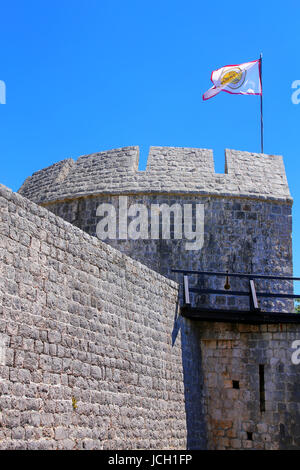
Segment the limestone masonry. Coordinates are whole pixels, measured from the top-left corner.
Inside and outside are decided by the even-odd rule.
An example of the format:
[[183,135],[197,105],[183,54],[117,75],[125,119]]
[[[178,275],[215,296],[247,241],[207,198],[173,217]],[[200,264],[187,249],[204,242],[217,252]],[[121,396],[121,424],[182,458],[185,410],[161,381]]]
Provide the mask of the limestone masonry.
[[[138,147],[128,147],[62,161],[35,173],[24,182],[18,194],[0,185],[0,449],[300,449],[300,365],[292,364],[293,341],[300,340],[300,323],[286,324],[283,313],[293,311],[293,302],[261,299],[261,308],[282,313],[283,323],[261,324],[190,320],[181,316],[182,294],[182,277],[171,270],[175,268],[280,275],[292,275],[292,200],[287,183],[282,157],[226,150],[225,174],[215,174],[212,151],[203,149],[151,147],[146,171],[138,171]],[[108,202],[118,209],[120,196],[126,196],[128,203],[159,204],[204,204],[204,244],[200,250],[187,251],[184,239],[99,240],[95,234],[99,218],[96,213],[99,203]],[[235,296],[205,295],[192,298],[194,305],[233,310],[248,309],[248,299]],[[221,278],[199,279],[191,275],[191,283],[222,289],[225,281]],[[275,291],[292,290],[290,282],[257,282],[258,286]],[[232,288],[245,288],[245,280],[231,280]]]
[[[204,247],[196,252],[186,250],[186,240],[142,239],[134,240],[126,239],[104,240],[109,244],[167,277],[179,282],[181,277],[172,273],[172,269],[181,268],[198,270],[235,272],[292,275],[291,207],[292,202],[281,156],[266,155],[226,150],[225,157],[225,174],[215,174],[212,150],[201,149],[151,147],[146,171],[138,171],[138,147],[129,147],[80,157],[76,162],[69,159],[37,172],[26,180],[19,191],[22,195],[43,206],[91,235],[96,236],[97,223],[101,219],[95,214],[100,203],[111,203],[118,209],[119,196],[127,196],[128,204],[141,203],[148,207],[152,204],[166,205],[204,204]],[[248,299],[217,296],[203,296],[194,300],[200,304],[230,308],[248,305]],[[291,307],[290,302],[270,301],[262,300],[262,305],[281,311],[288,311]],[[231,283],[234,288],[242,287],[245,282],[237,279]],[[222,279],[213,279],[212,287],[221,288]]]
[[82,156],[76,162],[72,159],[67,159],[35,173],[25,181],[19,191],[24,196],[39,204],[62,201],[90,195],[107,194],[151,194],[156,193],[250,197],[254,199],[271,200],[292,203],[281,156],[248,153],[231,150],[226,150],[225,173],[217,175],[214,171],[213,152],[205,149],[151,147],[149,154],[146,171],[138,171],[139,147],[128,147],[105,152]]

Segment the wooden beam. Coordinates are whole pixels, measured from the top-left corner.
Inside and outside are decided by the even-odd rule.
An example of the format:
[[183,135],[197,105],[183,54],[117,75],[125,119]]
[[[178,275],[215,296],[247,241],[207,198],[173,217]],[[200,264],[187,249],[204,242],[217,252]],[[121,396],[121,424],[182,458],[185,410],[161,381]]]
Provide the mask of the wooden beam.
[[249,280],[250,288],[250,300],[251,310],[258,311],[260,310],[260,306],[259,308],[258,303],[256,292],[254,281],[255,280],[251,279]]
[[184,301],[185,305],[190,305],[189,288],[189,284],[188,277],[186,274],[184,277]]
[[295,313],[254,311],[244,310],[228,310],[191,307],[189,304],[185,306],[181,307],[181,315],[191,320],[200,321],[218,322],[252,324],[286,324],[291,323],[296,324],[300,324],[300,314]]

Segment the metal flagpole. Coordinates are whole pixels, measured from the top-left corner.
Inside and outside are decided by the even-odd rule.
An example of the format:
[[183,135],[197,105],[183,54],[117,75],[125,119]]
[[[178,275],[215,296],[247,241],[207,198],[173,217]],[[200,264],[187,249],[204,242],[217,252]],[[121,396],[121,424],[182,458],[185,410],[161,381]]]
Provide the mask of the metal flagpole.
[[262,52],[260,55],[260,72],[261,90],[260,102],[261,116],[261,153],[265,152],[264,151],[263,146],[263,96],[262,79]]

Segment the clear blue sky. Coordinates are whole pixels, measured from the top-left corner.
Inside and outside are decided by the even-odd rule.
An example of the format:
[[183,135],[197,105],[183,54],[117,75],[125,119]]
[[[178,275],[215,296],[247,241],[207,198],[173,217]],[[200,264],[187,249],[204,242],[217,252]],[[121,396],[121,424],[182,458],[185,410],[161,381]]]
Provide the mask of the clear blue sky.
[[198,0],[50,0],[13,0],[9,2],[0,1],[0,79],[5,81],[7,88],[7,104],[0,107],[0,182],[16,191],[27,176],[40,169],[62,159],[124,146],[139,145],[141,150],[141,168],[145,167],[149,146],[169,146],[210,148],[214,150],[216,171],[224,172],[224,148],[230,148],[256,152],[260,152],[259,96],[233,96],[223,92],[207,102],[202,102],[202,93],[211,86],[210,75],[212,70],[220,66],[256,60],[263,51],[264,118],[265,130],[265,153],[283,155],[290,188],[294,200],[293,217],[294,273],[300,276],[300,186],[299,181],[300,159],[300,142],[299,137],[300,105],[291,104],[292,82],[300,78],[299,41],[299,26],[300,4],[295,0],[266,2],[258,1],[231,3],[218,1],[205,3]]

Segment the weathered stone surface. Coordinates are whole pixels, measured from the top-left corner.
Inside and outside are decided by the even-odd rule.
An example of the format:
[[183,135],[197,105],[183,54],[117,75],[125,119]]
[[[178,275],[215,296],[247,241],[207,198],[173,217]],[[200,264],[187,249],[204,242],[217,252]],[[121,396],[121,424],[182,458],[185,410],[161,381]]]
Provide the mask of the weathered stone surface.
[[[176,284],[64,221],[46,210],[0,185],[0,232],[1,248],[0,273],[1,286],[7,286],[0,289],[1,359],[0,367],[1,381],[0,411],[3,435],[0,439],[0,449],[47,449],[148,448],[160,448],[162,435],[167,448],[186,448],[185,409],[182,374],[180,334],[173,346],[171,337],[177,304],[178,288]],[[10,237],[7,228],[20,237]],[[12,288],[10,282],[17,279]]]
[[[220,197],[221,198],[183,195],[176,197],[169,195],[127,196],[127,207],[129,208],[134,204],[143,204],[148,210],[148,239],[119,239],[118,233],[115,239],[106,238],[105,242],[169,278],[182,284],[182,274],[173,274],[172,269],[182,269],[226,272],[256,273],[274,275],[292,275],[291,205],[284,203],[276,205],[274,202]],[[151,239],[151,205],[156,204],[160,206],[164,204],[170,207],[175,203],[180,207],[183,216],[186,204],[195,208],[197,204],[204,204],[204,243],[201,250],[186,250],[187,239],[183,231],[182,239],[176,239],[171,229],[170,239],[163,240],[160,233],[160,239]],[[118,215],[120,206],[119,196],[103,196],[51,204],[47,208],[91,235],[97,237],[97,225],[101,218],[96,215],[97,209],[103,203],[111,203]],[[228,308],[249,308],[249,300],[245,297],[207,295],[193,298],[200,305]],[[271,288],[273,292],[286,292],[292,289],[291,283],[256,280],[257,291],[267,291]],[[276,311],[293,311],[293,303],[276,299],[261,299],[261,308]],[[191,284],[218,289],[223,289],[225,278],[216,277],[199,279],[195,276],[190,276]],[[247,280],[229,279],[233,290],[248,290]]]
[[[148,210],[148,233],[137,239],[123,238],[119,233],[125,223],[117,221],[117,231],[115,239],[107,238],[105,242],[171,279],[181,282],[181,275],[174,274],[171,270],[177,268],[195,270],[269,274],[292,275],[292,242],[291,238],[292,222],[291,210],[292,202],[285,173],[282,157],[278,156],[226,150],[225,174],[215,174],[212,150],[207,149],[154,147],[150,148],[146,171],[138,171],[138,147],[128,147],[81,157],[71,164],[68,159],[36,173],[24,183],[19,192],[35,202],[46,206],[49,210],[93,236],[97,236],[97,225],[101,219],[96,213],[101,204],[108,203],[114,206],[117,215],[121,212],[119,195],[126,196],[128,209],[132,204],[143,204]],[[204,243],[201,250],[186,249],[187,238],[183,227],[182,239],[177,239],[171,225],[170,239],[162,239],[161,229],[157,240],[151,236],[151,206],[179,205],[184,221],[184,205],[204,205]],[[247,297],[203,295],[191,297],[199,305],[232,309],[250,307]],[[261,281],[256,281],[257,291],[293,292],[291,283]],[[277,311],[293,311],[293,302],[261,298],[261,309]],[[192,276],[191,283],[222,290],[224,283],[224,278],[200,279]],[[248,289],[247,280],[231,279],[231,286],[237,290]],[[12,282],[9,287],[12,291],[16,285]],[[47,244],[42,247],[46,255]],[[46,175],[50,178],[45,186]],[[25,295],[31,295],[28,288]]]
[[[292,275],[291,216],[291,200],[281,157],[226,150],[225,174],[215,174],[212,154],[210,150],[151,147],[146,172],[138,171],[138,147],[129,147],[81,157],[75,162],[69,159],[38,172],[26,180],[20,191],[25,198],[0,185],[0,449],[270,449],[300,448],[299,414],[300,390],[298,367],[291,362],[293,340],[300,339],[300,325],[246,325],[205,322],[197,323],[179,316],[179,276],[172,274],[172,268]],[[106,244],[96,239],[97,207],[104,201],[118,207],[118,196],[128,195],[128,203],[159,204],[204,204],[204,245],[200,251],[185,250],[186,240],[108,240]],[[202,305],[231,309],[248,308],[248,302],[238,297],[208,296],[192,299]],[[280,311],[290,311],[290,303],[262,301],[262,306]],[[260,289],[293,289],[290,284],[260,282]],[[259,366],[263,366],[264,381],[263,412]],[[209,286],[223,289],[224,279],[214,278]],[[242,281],[231,280],[232,288],[246,287]],[[199,285],[208,286],[206,279],[200,279]]]
[[[299,438],[300,428],[298,424],[300,419],[300,400],[297,392],[300,388],[299,366],[292,363],[292,342],[300,339],[300,325],[262,325],[258,326],[233,324],[200,322],[192,326],[201,346],[201,353],[203,368],[203,405],[207,412],[208,449],[264,449],[269,450],[288,449],[299,449]],[[262,398],[259,369],[263,365],[264,385]],[[261,399],[264,398],[263,412],[261,408]]]
[[226,150],[225,174],[216,174],[214,170],[213,154],[211,150],[194,148],[150,147],[146,171],[138,171],[138,147],[126,147],[79,157],[75,163],[72,159],[65,160],[35,173],[25,181],[19,191],[24,196],[38,203],[44,203],[76,198],[83,196],[101,194],[132,194],[161,193],[207,195],[254,197],[258,199],[269,199],[285,201],[291,201],[283,163],[282,156],[250,153],[233,150]]

